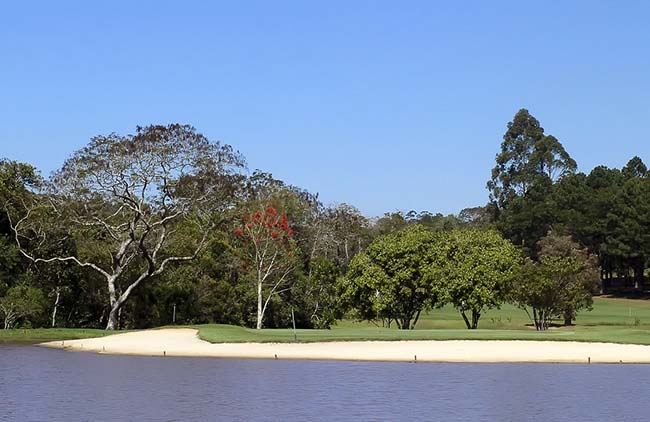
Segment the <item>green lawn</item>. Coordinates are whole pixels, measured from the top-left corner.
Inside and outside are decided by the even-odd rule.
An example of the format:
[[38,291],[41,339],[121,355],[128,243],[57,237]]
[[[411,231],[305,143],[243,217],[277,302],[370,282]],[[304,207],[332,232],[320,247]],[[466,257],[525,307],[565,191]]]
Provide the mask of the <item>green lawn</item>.
[[[594,311],[580,313],[574,327],[555,328],[543,333],[537,332],[530,326],[531,321],[524,311],[507,304],[500,309],[488,312],[480,319],[479,330],[467,330],[459,314],[451,307],[435,310],[422,317],[414,331],[405,331],[394,329],[380,328],[370,323],[363,323],[346,320],[340,322],[329,330],[297,330],[297,340],[305,342],[318,341],[381,340],[454,340],[463,339],[486,340],[551,340],[650,344],[650,301],[603,298],[594,298]],[[292,329],[271,329],[257,330],[240,327],[213,324],[196,326],[202,339],[212,342],[294,342],[294,334]]]
[[44,328],[36,329],[22,329],[0,330],[0,343],[38,343],[59,340],[66,340],[99,337],[107,335],[112,333],[99,329],[86,329],[56,328],[50,329]]
[[[322,341],[379,340],[440,340],[463,339],[488,340],[553,340],[650,344],[650,300],[628,299],[594,298],[594,311],[580,313],[574,327],[559,327],[540,334],[530,327],[531,322],[525,312],[510,305],[488,312],[480,319],[479,330],[466,330],[461,318],[453,308],[449,307],[433,311],[422,317],[414,331],[406,331],[376,327],[370,323],[363,323],[345,320],[328,330],[297,330],[297,340],[304,342]],[[269,329],[259,330],[226,325],[211,324],[193,326],[199,330],[200,337],[211,342],[294,342],[294,334],[292,329]],[[47,341],[94,337],[112,334],[103,330],[83,329],[20,329],[16,330],[0,330],[0,343],[34,343]]]

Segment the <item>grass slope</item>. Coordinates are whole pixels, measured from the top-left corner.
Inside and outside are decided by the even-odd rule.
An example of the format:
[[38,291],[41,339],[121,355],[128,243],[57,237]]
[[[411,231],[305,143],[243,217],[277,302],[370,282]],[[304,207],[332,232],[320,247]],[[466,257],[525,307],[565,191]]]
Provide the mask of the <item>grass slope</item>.
[[[435,310],[422,317],[415,330],[407,331],[377,327],[370,323],[363,323],[345,320],[328,330],[297,330],[297,340],[303,342],[326,341],[409,340],[548,340],[650,344],[650,301],[603,298],[594,298],[594,311],[580,313],[575,326],[552,329],[546,332],[537,332],[529,326],[531,322],[525,312],[510,305],[488,312],[480,319],[479,330],[467,330],[460,316],[452,307]],[[294,342],[294,334],[292,329],[269,329],[257,330],[226,325],[211,324],[193,326],[199,330],[199,337],[210,342]]]
[[89,338],[105,336],[113,333],[98,329],[83,329],[61,328],[39,328],[37,329],[22,329],[0,330],[0,343],[38,343],[59,340],[67,340]]
[[[330,341],[405,340],[550,340],[650,344],[650,300],[637,300],[602,298],[594,298],[594,311],[579,314],[575,327],[556,328],[540,334],[527,325],[531,322],[525,312],[510,305],[485,313],[479,323],[480,330],[467,330],[457,312],[451,307],[435,310],[423,316],[418,323],[416,330],[408,331],[377,327],[370,323],[343,320],[329,330],[297,330],[297,339],[301,342]],[[191,326],[199,330],[199,337],[210,342],[294,342],[294,334],[292,329],[267,329],[259,330],[227,325],[210,324]],[[56,329],[0,330],[0,343],[36,343],[55,340],[65,340],[104,336],[114,333],[96,329]]]

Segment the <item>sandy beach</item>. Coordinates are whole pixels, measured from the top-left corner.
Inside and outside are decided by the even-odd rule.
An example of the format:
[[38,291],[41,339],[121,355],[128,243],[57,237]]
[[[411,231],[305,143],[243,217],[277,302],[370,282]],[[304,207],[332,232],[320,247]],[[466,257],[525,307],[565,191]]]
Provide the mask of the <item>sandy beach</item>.
[[111,335],[106,337],[41,343],[41,346],[77,351],[100,353],[153,356],[279,359],[351,360],[372,361],[464,362],[486,362],[613,363],[650,363],[650,346],[606,343],[562,342],[552,341],[479,341],[473,340],[451,341],[380,341],[301,343],[220,343],[214,344],[201,340],[194,329],[161,329]]

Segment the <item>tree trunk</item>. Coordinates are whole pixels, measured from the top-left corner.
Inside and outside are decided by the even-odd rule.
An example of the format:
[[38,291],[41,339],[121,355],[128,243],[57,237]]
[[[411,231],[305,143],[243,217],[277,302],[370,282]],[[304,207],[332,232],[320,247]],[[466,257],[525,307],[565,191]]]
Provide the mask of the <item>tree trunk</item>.
[[545,331],[547,327],[546,316],[545,312],[543,310],[539,310],[538,315],[538,320],[536,324],[537,326],[538,331]]
[[115,330],[119,329],[119,322],[123,304],[125,303],[128,296],[120,296],[112,305],[108,316],[108,320],[107,325],[105,329],[108,330]]
[[258,297],[257,316],[256,329],[259,329],[258,330],[262,328],[263,317],[262,292],[262,283],[258,281],[257,292]]
[[5,313],[4,328],[6,330],[10,329],[15,321],[16,317],[16,315],[13,311],[9,310],[9,311],[5,309]]
[[568,309],[569,310],[565,310],[564,315],[564,326],[571,326],[572,324],[573,317],[573,313],[572,311]]
[[642,289],[644,285],[644,273],[645,267],[644,262],[644,258],[635,258],[633,263],[634,281],[634,285],[635,289]]
[[465,312],[466,311],[460,310],[461,315],[466,325],[467,329],[472,329],[472,326]]
[[471,329],[477,329],[479,320],[481,315],[479,311],[473,310],[472,311],[472,324]]
[[407,330],[410,329],[410,324],[411,320],[410,316],[404,316],[399,324],[400,326],[399,328],[403,330]]
[[538,314],[537,309],[533,307],[533,318],[535,327],[537,331],[542,331],[541,323],[540,322],[540,318]]
[[415,329],[415,327],[419,319],[421,312],[421,310],[418,310],[415,317],[412,327],[412,329]]
[[51,327],[54,328],[56,325],[56,318],[59,302],[60,304],[60,291],[61,289],[59,285],[56,289],[56,296],[54,305],[52,313],[51,323]]
[[107,325],[105,329],[108,330],[117,330],[118,326],[118,309],[114,307],[112,307],[108,317]]

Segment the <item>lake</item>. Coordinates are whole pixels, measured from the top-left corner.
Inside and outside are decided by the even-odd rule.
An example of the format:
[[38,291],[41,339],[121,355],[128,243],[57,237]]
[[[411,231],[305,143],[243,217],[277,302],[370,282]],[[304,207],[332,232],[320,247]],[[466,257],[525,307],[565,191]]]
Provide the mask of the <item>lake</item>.
[[327,421],[350,420],[513,421],[647,421],[650,414],[650,365],[500,364],[450,364],[257,360],[112,356],[69,352],[32,346],[0,345],[0,421],[235,421],[264,420],[293,421],[320,420]]

